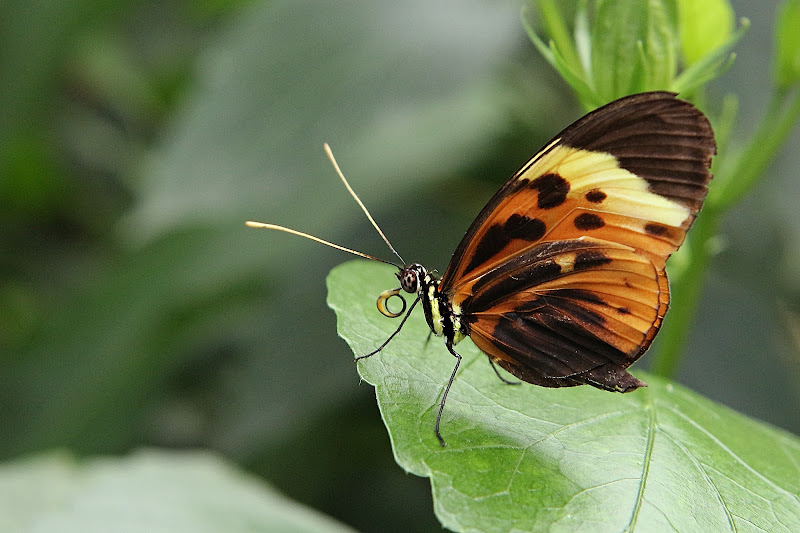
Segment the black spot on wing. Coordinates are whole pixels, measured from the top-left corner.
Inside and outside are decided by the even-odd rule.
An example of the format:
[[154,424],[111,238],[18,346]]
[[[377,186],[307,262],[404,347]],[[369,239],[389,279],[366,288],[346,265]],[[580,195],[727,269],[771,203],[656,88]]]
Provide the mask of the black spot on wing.
[[482,239],[478,244],[472,257],[466,269],[467,272],[472,270],[496,254],[508,244],[509,240],[506,234],[504,227],[500,225],[492,225],[486,232]]
[[538,207],[542,209],[549,209],[557,207],[565,202],[570,188],[569,182],[562,177],[556,174],[549,173],[538,177],[530,182],[529,188],[537,190],[538,194]]
[[644,230],[649,234],[655,236],[664,236],[668,235],[669,231],[669,227],[658,223],[649,223],[645,225]]
[[605,223],[601,217],[592,213],[583,213],[574,218],[574,225],[576,229],[583,231],[598,229],[603,227]]
[[531,218],[521,215],[513,214],[504,225],[505,231],[509,238],[518,239],[522,239],[531,242],[539,240],[544,236],[546,229],[545,223],[539,219],[535,218]]
[[575,320],[581,329],[587,325],[602,326],[606,323],[605,318],[600,314],[581,305],[581,301],[585,301],[597,304],[604,304],[603,300],[588,291],[572,290],[563,290],[558,293],[559,302],[557,307],[568,314],[572,320]]
[[586,200],[592,203],[600,203],[607,198],[607,194],[597,189],[593,189],[588,191],[585,195]]
[[514,239],[519,239],[531,242],[541,239],[547,230],[544,222],[536,218],[531,218],[514,213],[505,223],[492,225],[478,244],[466,271],[471,271],[501,251]]

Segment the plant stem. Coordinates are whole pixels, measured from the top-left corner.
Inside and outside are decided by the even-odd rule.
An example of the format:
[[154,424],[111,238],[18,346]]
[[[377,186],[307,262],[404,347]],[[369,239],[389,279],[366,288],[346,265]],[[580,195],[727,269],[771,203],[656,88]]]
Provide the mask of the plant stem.
[[776,93],[771,100],[768,110],[748,145],[728,165],[726,160],[720,163],[720,179],[712,186],[706,206],[698,217],[680,253],[686,260],[679,270],[673,272],[670,285],[672,297],[670,314],[664,324],[658,351],[653,359],[651,371],[665,377],[673,377],[680,363],[700,298],[708,267],[715,252],[714,239],[724,212],[742,198],[761,178],[800,117],[800,90],[794,94]]
[[720,182],[710,191],[707,203],[722,211],[737,203],[763,175],[800,117],[800,89],[791,94],[775,92],[770,101],[768,109],[747,146],[738,153],[736,157],[724,161],[720,168]]
[[670,279],[671,295],[670,312],[665,320],[658,350],[652,362],[651,372],[669,378],[673,377],[681,361],[702,291],[707,271],[714,253],[713,240],[715,236],[720,218],[719,213],[704,210],[693,225],[690,236],[683,245],[688,248],[688,263]]

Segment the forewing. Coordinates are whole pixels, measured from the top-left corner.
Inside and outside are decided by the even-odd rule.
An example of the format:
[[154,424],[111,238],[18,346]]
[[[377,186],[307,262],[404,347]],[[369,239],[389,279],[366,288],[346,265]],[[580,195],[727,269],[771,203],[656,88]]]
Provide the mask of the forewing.
[[498,191],[475,220],[458,246],[442,279],[441,290],[451,297],[458,297],[472,281],[498,268],[519,254],[545,242],[567,240],[587,236],[630,247],[649,257],[657,269],[662,269],[667,258],[680,246],[706,195],[711,158],[716,150],[712,129],[706,117],[691,104],[677,99],[673,93],[653,92],[622,98],[587,115],[563,131],[535,156]]

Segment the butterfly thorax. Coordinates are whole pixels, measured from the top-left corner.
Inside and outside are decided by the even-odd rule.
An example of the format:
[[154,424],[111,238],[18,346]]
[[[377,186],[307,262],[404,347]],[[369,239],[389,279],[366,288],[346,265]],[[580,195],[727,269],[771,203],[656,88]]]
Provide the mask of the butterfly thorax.
[[428,271],[421,264],[413,263],[402,268],[397,274],[403,290],[410,293],[416,293],[418,298],[421,302],[426,320],[432,332],[438,336],[444,336],[449,345],[454,345],[470,334],[466,322],[461,320],[459,309],[453,307],[450,297],[440,291],[441,281],[439,277]]

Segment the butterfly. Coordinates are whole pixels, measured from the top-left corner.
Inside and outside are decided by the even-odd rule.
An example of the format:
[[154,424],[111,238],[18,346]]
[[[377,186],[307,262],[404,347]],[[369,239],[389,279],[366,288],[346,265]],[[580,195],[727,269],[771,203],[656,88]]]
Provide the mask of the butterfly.
[[[382,292],[377,301],[379,311],[390,318],[404,317],[395,332],[376,350],[355,359],[361,360],[379,353],[400,331],[416,305],[420,303],[431,333],[441,336],[456,362],[440,400],[434,431],[442,447],[446,445],[440,431],[442,412],[462,359],[454,347],[467,336],[487,356],[499,378],[506,382],[494,364],[525,382],[546,387],[568,387],[587,384],[607,391],[628,392],[647,385],[625,370],[644,354],[656,336],[668,307],[670,297],[665,262],[682,244],[705,199],[716,145],[710,121],[696,107],[668,92],[650,92],[624,97],[588,113],[553,138],[496,192],[466,231],[441,278],[418,263],[405,264],[348,184],[326,144],[326,150],[340,178],[399,261],[399,265],[281,226],[249,221],[248,226],[287,231],[362,257],[395,265],[400,287]],[[403,302],[400,312],[391,312],[387,301],[396,296]],[[408,309],[402,293],[415,295]]]

